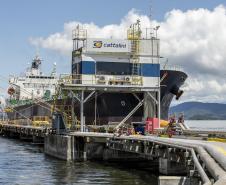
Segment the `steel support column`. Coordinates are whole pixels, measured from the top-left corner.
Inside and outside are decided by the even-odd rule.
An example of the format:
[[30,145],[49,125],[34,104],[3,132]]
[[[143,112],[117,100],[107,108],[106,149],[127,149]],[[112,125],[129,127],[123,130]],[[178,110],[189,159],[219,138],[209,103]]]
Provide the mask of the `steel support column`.
[[158,124],[159,129],[160,127],[161,113],[161,104],[160,100],[161,102],[160,97],[161,99],[160,95],[161,97],[160,89],[160,87],[157,92],[157,99],[149,92],[147,92],[147,93],[156,104],[157,106],[157,110]]
[[158,108],[158,126],[160,129],[161,124],[160,126],[161,116],[161,92],[159,87],[158,94],[158,106],[157,104]]
[[96,116],[97,112],[97,92],[95,92],[95,106],[94,104],[95,108],[95,120],[94,121],[96,127],[97,118],[97,114]]
[[81,91],[80,107],[80,113],[81,127],[81,132],[84,132],[85,123],[84,122],[84,90]]
[[75,121],[76,123],[75,116],[74,107],[75,101],[74,103],[74,98],[72,98],[71,105],[71,116],[72,122],[71,129],[75,129],[76,125],[76,124]]

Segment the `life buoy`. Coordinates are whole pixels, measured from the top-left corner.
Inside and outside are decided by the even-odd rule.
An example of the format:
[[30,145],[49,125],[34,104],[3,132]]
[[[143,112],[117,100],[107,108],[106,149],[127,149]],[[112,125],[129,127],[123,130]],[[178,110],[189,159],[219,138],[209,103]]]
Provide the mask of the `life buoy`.
[[11,86],[8,90],[8,94],[11,95],[13,95],[15,93],[15,89],[12,87]]

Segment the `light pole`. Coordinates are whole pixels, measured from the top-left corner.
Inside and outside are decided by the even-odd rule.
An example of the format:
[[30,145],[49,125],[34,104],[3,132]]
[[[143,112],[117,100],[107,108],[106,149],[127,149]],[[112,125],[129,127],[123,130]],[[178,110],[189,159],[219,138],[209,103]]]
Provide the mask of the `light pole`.
[[160,27],[161,26],[156,26],[154,29],[156,33],[156,40],[157,38],[157,32]]

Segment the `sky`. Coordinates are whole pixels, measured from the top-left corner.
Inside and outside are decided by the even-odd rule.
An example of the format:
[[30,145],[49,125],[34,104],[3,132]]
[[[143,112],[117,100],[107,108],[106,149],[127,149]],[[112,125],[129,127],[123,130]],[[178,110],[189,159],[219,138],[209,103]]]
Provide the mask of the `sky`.
[[175,66],[179,66],[190,76],[184,87],[185,93],[180,102],[187,101],[222,102],[226,104],[226,53],[224,50],[226,47],[226,0],[116,0],[112,1],[108,0],[85,0],[81,1],[73,0],[41,0],[37,1],[25,0],[16,1],[14,0],[0,0],[0,62],[1,66],[0,71],[0,94],[3,94],[7,85],[7,79],[9,75],[18,74],[22,73],[31,61],[38,50],[43,60],[42,69],[45,73],[50,73],[55,62],[57,63],[57,73],[66,73],[70,72],[71,56],[71,32],[78,23],[84,26],[90,30],[90,36],[95,37],[108,37],[121,38],[125,37],[125,29],[139,18],[143,27],[150,24],[149,16],[151,11],[151,25],[160,25],[159,34],[161,41],[161,50],[162,56],[169,59],[169,65]]

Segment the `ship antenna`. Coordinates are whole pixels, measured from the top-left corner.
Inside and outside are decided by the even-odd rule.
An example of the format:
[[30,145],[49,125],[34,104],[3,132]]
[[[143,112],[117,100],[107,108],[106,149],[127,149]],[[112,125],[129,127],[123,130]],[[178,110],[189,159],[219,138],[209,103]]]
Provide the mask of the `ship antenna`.
[[149,16],[148,15],[149,19],[149,28],[148,27],[147,30],[149,29],[151,31],[149,31],[150,37],[151,39],[153,36],[152,37],[153,33],[153,29],[152,31],[153,27],[152,23],[153,13],[153,0],[150,0],[149,5],[149,14],[148,12]]
[[164,71],[166,69],[168,62],[168,58],[167,58],[163,67]]
[[56,65],[57,65],[55,61],[54,65],[51,75],[52,77],[56,76]]
[[41,61],[42,61],[39,56],[39,52],[37,48],[36,53],[36,55],[32,62],[32,67],[30,68],[35,69],[39,69],[40,65],[41,65]]
[[149,16],[150,28],[152,28],[152,16],[153,8],[153,4],[152,0],[150,0],[150,5],[149,9],[150,13],[149,11]]

